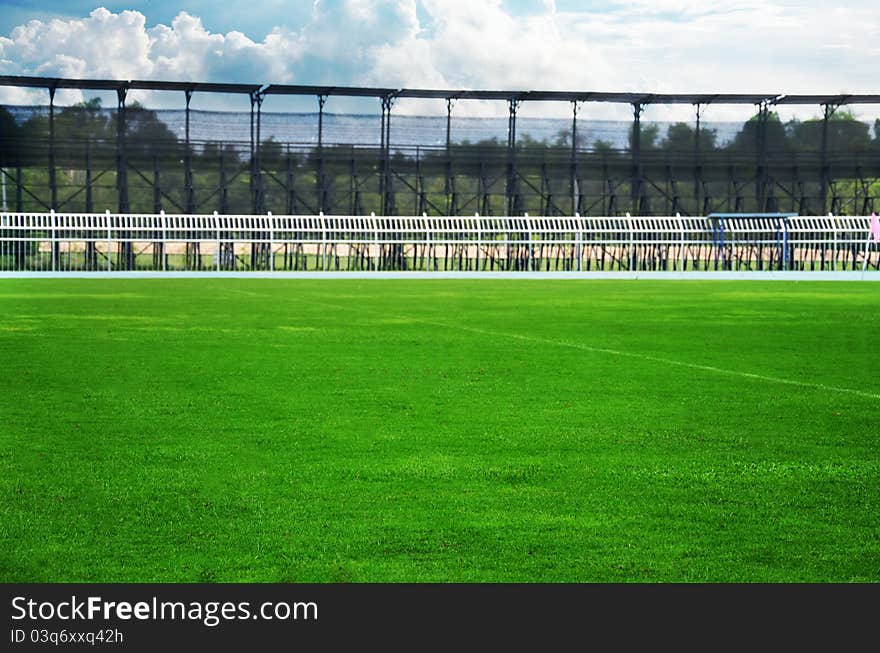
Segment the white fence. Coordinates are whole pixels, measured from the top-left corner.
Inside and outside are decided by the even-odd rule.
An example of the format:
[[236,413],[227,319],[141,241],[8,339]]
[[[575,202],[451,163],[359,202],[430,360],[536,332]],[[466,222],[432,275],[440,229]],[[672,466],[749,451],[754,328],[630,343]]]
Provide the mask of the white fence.
[[529,217],[327,216],[118,214],[0,213],[0,272],[65,272],[174,271],[189,272],[308,271],[579,272],[846,271],[877,270],[880,259],[877,246],[869,241],[869,217],[722,214],[705,217]]

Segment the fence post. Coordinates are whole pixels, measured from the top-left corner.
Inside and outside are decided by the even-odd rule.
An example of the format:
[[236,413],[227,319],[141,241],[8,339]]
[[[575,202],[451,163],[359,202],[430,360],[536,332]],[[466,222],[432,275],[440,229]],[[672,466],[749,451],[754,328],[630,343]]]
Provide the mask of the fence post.
[[[375,212],[371,210],[370,215],[373,232],[373,239],[378,249],[380,247],[378,243],[378,229],[375,223]],[[377,261],[379,256],[377,248],[377,254],[375,258],[371,257],[373,270],[377,270],[378,265]]]
[[107,268],[108,272],[112,270],[111,247],[111,218],[109,209],[105,210],[105,215],[107,222]]
[[163,242],[162,247],[162,272],[166,271],[167,267],[167,259],[168,255],[167,250],[167,244],[166,216],[164,210],[160,210],[160,219],[162,230],[162,238]]
[[327,246],[326,231],[326,226],[324,218],[324,212],[319,210],[319,216],[321,224],[322,233],[321,250],[321,266],[322,271],[326,271],[326,250]]
[[476,271],[479,272],[480,270],[480,253],[482,241],[481,229],[479,216],[475,214],[475,221],[477,233],[476,265]]
[[630,211],[625,214],[628,232],[629,248],[628,255],[629,271],[633,271],[634,267],[635,252],[634,249],[634,235],[631,220],[631,215]]
[[56,242],[56,218],[55,209],[50,209],[51,232],[50,254],[51,256],[51,268],[53,272],[56,271],[56,248],[60,248],[60,244]]
[[684,224],[682,219],[680,213],[676,212],[676,217],[679,223],[680,236],[679,271],[684,273],[686,259],[685,252],[685,237]]
[[215,221],[215,229],[217,246],[216,255],[216,262],[215,266],[218,273],[220,270],[222,251],[220,235],[220,229],[218,216],[218,212],[215,210],[213,213]]
[[270,271],[274,271],[274,254],[273,250],[274,246],[274,227],[273,225],[274,221],[273,216],[271,211],[268,211],[267,213],[269,224],[269,259],[270,265],[269,267]]
[[783,271],[787,271],[789,267],[789,248],[790,250],[788,223],[787,218],[782,218],[783,226]]
[[730,259],[730,266],[731,272],[735,270],[736,263],[735,244],[735,229],[731,226],[730,237],[731,254]]
[[831,222],[833,229],[833,260],[832,267],[833,271],[837,271],[837,253],[838,249],[837,226],[837,220],[834,218],[833,213],[829,212],[828,216]]

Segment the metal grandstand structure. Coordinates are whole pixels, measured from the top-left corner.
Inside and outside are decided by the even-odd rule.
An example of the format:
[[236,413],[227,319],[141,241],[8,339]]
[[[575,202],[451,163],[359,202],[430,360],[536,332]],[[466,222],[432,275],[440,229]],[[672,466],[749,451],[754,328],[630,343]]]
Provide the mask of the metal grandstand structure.
[[227,272],[581,272],[826,272],[878,270],[880,254],[869,238],[869,217],[801,216],[790,214],[713,214],[707,217],[581,216],[391,216],[271,215],[77,214],[71,213],[0,213],[0,272],[16,273],[69,272],[108,273],[137,271],[218,273]]
[[[850,151],[832,138],[834,112],[845,106],[880,104],[880,95],[690,94],[415,89],[72,79],[0,76],[0,86],[45,89],[48,99],[46,132],[15,153],[7,142],[0,172],[10,189],[10,207],[17,212],[56,210],[91,212],[109,209],[119,213],[262,214],[408,215],[523,215],[527,213],[548,215],[706,215],[712,212],[795,212],[805,214],[865,215],[874,210],[880,187],[880,136],[869,150]],[[224,150],[221,133],[208,143],[191,140],[191,100],[195,94],[234,94],[249,99],[249,141]],[[136,89],[182,94],[186,125],[181,142],[132,144],[132,123],[141,110],[127,105],[128,94]],[[380,106],[378,146],[357,148],[324,142],[324,105],[330,97],[374,98]],[[312,144],[280,143],[271,156],[260,132],[265,103],[282,96],[311,96],[317,99],[316,143]],[[115,93],[117,102],[112,114],[113,132],[93,141],[81,135],[59,134],[56,94],[61,88]],[[406,98],[444,101],[446,106],[446,143],[431,150],[393,141],[392,110],[396,102]],[[503,102],[508,110],[507,142],[494,147],[463,147],[453,142],[452,119],[455,104],[468,101]],[[524,103],[569,103],[572,119],[568,146],[526,150],[517,138],[517,116]],[[695,119],[693,145],[686,151],[643,150],[642,115],[647,106],[692,105]],[[596,150],[578,143],[579,121],[592,103],[618,103],[632,108],[631,144],[623,151]],[[703,111],[720,104],[753,107],[757,111],[749,126],[747,147],[735,151],[705,150],[701,136]],[[771,116],[778,107],[812,105],[822,109],[821,137],[810,151],[791,153],[774,141]]]

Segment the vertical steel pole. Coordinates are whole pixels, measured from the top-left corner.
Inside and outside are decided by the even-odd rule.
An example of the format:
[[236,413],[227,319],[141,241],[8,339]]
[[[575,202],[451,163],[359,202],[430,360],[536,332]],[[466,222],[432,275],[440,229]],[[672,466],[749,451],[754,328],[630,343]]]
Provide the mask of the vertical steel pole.
[[23,175],[21,162],[19,157],[16,168],[16,211],[20,213],[24,211],[23,204]]
[[385,185],[387,207],[385,211],[386,215],[392,215],[394,211],[394,204],[392,192],[392,174],[390,154],[390,144],[391,136],[390,132],[391,126],[391,113],[393,101],[390,96],[387,100],[388,104],[385,127],[386,129],[386,136],[385,141],[386,153],[385,157],[387,162],[386,169],[387,180]]
[[251,197],[251,214],[257,213],[256,189],[255,176],[255,155],[256,151],[255,142],[255,108],[257,91],[249,93],[250,101],[250,154],[249,161],[250,165],[249,184],[249,189]]
[[193,92],[190,88],[185,91],[186,104],[185,109],[185,152],[184,156],[185,174],[186,212],[191,215],[196,212],[194,188],[193,187],[193,178],[190,135],[190,105]]
[[117,149],[117,177],[118,199],[118,208],[120,213],[127,213],[129,209],[127,174],[126,147],[126,105],[125,105],[127,90],[126,88],[118,88],[117,93],[117,137],[116,141]]
[[105,218],[107,230],[107,252],[106,256],[107,260],[107,270],[110,271],[112,270],[112,263],[111,250],[112,246],[111,239],[112,241],[111,228],[111,220],[110,213],[109,209],[105,209]]
[[506,197],[507,203],[506,212],[508,216],[514,215],[516,208],[516,164],[515,160],[516,142],[516,116],[520,100],[516,99],[508,99],[509,108],[507,166],[507,174]]
[[50,206],[53,234],[51,245],[52,271],[56,269],[57,261],[60,255],[60,248],[59,244],[55,238],[55,217],[54,213],[58,206],[58,200],[56,170],[55,114],[54,100],[56,88],[53,86],[49,88],[50,103],[49,122],[49,166]]
[[85,190],[86,194],[85,201],[85,210],[88,214],[94,212],[93,199],[92,177],[91,162],[91,142],[88,137],[86,141],[85,162]]
[[256,101],[255,96],[255,92],[251,92],[249,95],[250,99],[250,154],[251,160],[253,159],[255,147],[254,146],[254,131],[255,123],[254,110],[254,106]]
[[[85,201],[85,211],[90,214],[94,212],[92,185],[91,162],[90,150],[91,151],[90,139],[88,137],[86,141],[85,162],[85,172],[86,176],[85,181],[86,196]],[[90,270],[96,269],[97,265],[97,261],[96,244],[94,240],[86,240],[85,263],[85,269]],[[88,232],[90,237],[93,232]],[[86,218],[88,221],[92,218]]]
[[323,116],[327,95],[317,95],[319,108],[317,159],[316,179],[317,205],[319,212],[325,210],[325,187],[324,168],[323,145]]
[[59,251],[59,245],[57,239],[56,225],[57,221],[57,217],[54,208],[50,212],[50,219],[51,223],[50,227],[51,247],[52,256],[51,257],[51,269],[54,273],[58,267]]
[[[162,207],[160,167],[158,157],[155,153],[153,159],[153,212],[159,215],[162,211]],[[165,246],[164,238],[161,240],[155,241],[153,245],[154,251],[154,260],[164,260]]]
[[702,179],[701,156],[701,103],[695,103],[696,123],[694,145],[694,193],[696,205],[695,215],[700,215],[705,213],[702,203]]
[[455,98],[446,98],[447,113],[446,118],[445,167],[444,192],[446,196],[446,214],[451,215],[454,209],[452,195],[453,184],[452,179],[451,140],[451,119],[452,109],[454,105]]
[[383,206],[382,215],[390,215],[394,212],[390,152],[390,133],[391,111],[393,103],[393,96],[387,95],[382,97],[382,136],[381,140],[382,150],[382,187],[381,194]]
[[221,144],[219,167],[220,203],[219,212],[225,215],[228,211],[228,183],[225,164],[225,155],[222,143]]
[[55,126],[55,108],[54,101],[56,89],[54,85],[48,88],[50,101],[49,110],[49,157],[48,166],[50,193],[51,197],[50,204],[50,209],[57,210],[58,204],[56,170],[56,149]]
[[159,213],[162,209],[161,186],[160,166],[159,163],[158,156],[154,155],[153,160],[154,169],[153,170],[153,209],[154,213]]
[[[126,214],[130,211],[129,204],[127,173],[126,142],[126,99],[127,87],[119,87],[117,91],[117,169],[118,209],[120,214]],[[120,231],[119,253],[122,259],[121,265],[124,270],[133,269],[134,265],[133,248],[133,243],[126,239],[131,235],[126,231]]]
[[264,193],[262,177],[261,160],[261,109],[263,101],[263,96],[259,91],[256,95],[257,112],[256,117],[255,157],[256,187],[256,199],[255,214],[262,214],[264,211]]
[[218,218],[218,212],[214,210],[213,214],[215,223],[214,223],[216,239],[216,253],[215,269],[219,272],[221,268],[222,248],[220,232],[220,222]]
[[638,215],[641,195],[642,174],[641,163],[641,132],[640,117],[644,107],[639,101],[632,104],[634,118],[633,123],[631,143],[632,170],[631,185],[631,191],[632,213]]
[[379,166],[380,170],[379,175],[379,190],[380,204],[379,211],[381,215],[384,215],[385,179],[386,158],[385,157],[385,137],[386,133],[385,129],[386,113],[386,97],[380,98],[381,107],[380,126],[380,139]]
[[830,168],[828,160],[829,122],[831,117],[838,107],[830,103],[826,103],[824,107],[822,127],[821,150],[821,181],[820,198],[821,212],[824,213],[827,209],[827,195],[830,184]]
[[758,123],[756,133],[756,207],[759,212],[765,210],[766,192],[766,163],[767,141],[767,130],[769,118],[769,104],[767,100],[763,100],[759,105]]
[[579,210],[579,197],[577,155],[577,123],[578,101],[573,99],[572,103],[571,158],[571,168],[570,172],[571,184],[572,210],[572,216]]

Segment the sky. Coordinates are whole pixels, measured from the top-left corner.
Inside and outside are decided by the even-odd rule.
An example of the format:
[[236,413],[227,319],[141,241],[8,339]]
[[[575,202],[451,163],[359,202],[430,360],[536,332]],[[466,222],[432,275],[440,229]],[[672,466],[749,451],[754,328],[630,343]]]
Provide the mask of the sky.
[[[717,0],[645,0],[585,2],[566,0],[256,0],[237,3],[152,1],[95,3],[78,0],[0,1],[0,74],[97,78],[469,89],[606,91],[677,93],[880,93],[880,5],[874,0],[851,0],[843,7],[816,0]],[[442,113],[446,106],[439,101],[409,100],[397,104],[395,111],[417,115]],[[507,110],[503,104],[470,101],[456,107],[457,115],[501,115]],[[247,104],[241,97],[195,97],[194,108],[243,109]],[[706,109],[706,120],[742,119],[752,114],[754,108],[717,106]],[[37,92],[0,87],[1,103],[46,103]],[[133,97],[152,107],[180,107],[181,99],[168,93],[143,92]],[[690,119],[691,107],[649,107],[645,119]],[[564,104],[526,103],[522,115],[568,115],[570,108]],[[581,110],[597,118],[626,118],[628,107],[591,104]],[[295,106],[273,97],[264,110],[315,110],[314,100]],[[327,111],[358,110],[362,104],[331,98]],[[78,90],[58,94],[59,104],[82,100]],[[880,107],[868,107],[868,113],[880,113]],[[806,108],[807,118],[819,109]]]

